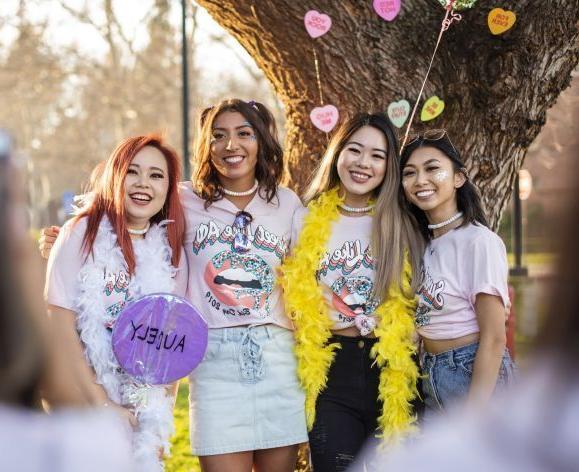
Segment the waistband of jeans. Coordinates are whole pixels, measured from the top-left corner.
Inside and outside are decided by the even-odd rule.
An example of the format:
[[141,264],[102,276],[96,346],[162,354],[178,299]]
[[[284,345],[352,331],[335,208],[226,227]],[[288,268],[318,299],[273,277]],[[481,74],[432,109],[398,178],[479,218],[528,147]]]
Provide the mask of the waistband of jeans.
[[363,341],[367,344],[373,345],[379,339],[375,337],[354,336],[356,337],[347,336],[336,334],[332,334],[327,343],[355,344],[359,344],[359,341]]
[[479,341],[463,346],[436,354],[432,354],[425,351],[424,350],[423,357],[424,360],[433,361],[439,361],[446,360],[455,361],[472,355],[478,349]]

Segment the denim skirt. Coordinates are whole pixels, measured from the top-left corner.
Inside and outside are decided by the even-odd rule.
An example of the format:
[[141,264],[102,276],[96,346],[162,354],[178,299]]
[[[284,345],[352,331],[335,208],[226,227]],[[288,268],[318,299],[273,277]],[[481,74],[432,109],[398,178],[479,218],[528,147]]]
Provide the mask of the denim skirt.
[[210,329],[206,354],[204,359],[190,376],[190,436],[193,455],[203,456],[273,448],[302,443],[308,441],[304,408],[305,396],[298,382],[293,332],[275,325],[265,325]]
[[[474,363],[479,343],[477,342],[472,344],[437,354],[430,354],[426,352],[422,354],[421,362],[423,378],[421,383],[424,396],[425,416],[426,421],[437,412],[448,408],[466,399],[471,383]],[[505,349],[498,374],[496,390],[511,383],[514,379],[514,365],[507,350]]]

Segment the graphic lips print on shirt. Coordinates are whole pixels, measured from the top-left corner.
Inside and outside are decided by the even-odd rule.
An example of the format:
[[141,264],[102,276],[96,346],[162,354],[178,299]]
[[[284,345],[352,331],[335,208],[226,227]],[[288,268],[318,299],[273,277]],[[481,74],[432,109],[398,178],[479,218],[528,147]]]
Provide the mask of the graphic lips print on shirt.
[[268,314],[270,308],[268,302],[268,298],[273,289],[274,283],[273,271],[267,263],[259,256],[253,253],[242,254],[227,250],[215,255],[206,266],[204,277],[206,282],[216,298],[226,305],[233,307],[244,307],[249,309],[258,310],[264,309]]
[[354,276],[352,277],[341,277],[336,280],[332,286],[333,295],[332,300],[334,308],[348,318],[353,318],[359,315],[369,315],[376,309],[378,302],[372,296],[373,284],[370,278],[363,276]]

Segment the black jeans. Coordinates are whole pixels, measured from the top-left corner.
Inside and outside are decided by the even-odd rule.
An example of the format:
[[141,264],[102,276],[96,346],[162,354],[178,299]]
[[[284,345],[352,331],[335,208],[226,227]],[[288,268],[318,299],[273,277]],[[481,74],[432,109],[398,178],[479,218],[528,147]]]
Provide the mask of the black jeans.
[[310,449],[314,472],[336,472],[345,471],[352,463],[366,441],[374,436],[378,425],[377,420],[381,406],[378,400],[378,391],[380,370],[377,365],[372,366],[373,361],[370,357],[370,351],[376,340],[375,338],[349,337],[334,335],[329,342],[339,342],[342,347],[336,350],[336,355],[329,371],[327,385],[318,397],[316,407],[316,418],[309,436]]

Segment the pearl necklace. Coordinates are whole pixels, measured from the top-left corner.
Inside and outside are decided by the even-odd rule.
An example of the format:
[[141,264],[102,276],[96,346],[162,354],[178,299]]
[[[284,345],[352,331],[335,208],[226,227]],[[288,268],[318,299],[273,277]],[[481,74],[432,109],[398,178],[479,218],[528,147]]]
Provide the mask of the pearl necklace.
[[457,220],[463,216],[463,212],[458,212],[458,213],[454,215],[448,219],[442,222],[435,224],[428,224],[428,229],[439,229]]
[[143,229],[137,229],[127,228],[128,233],[134,235],[143,235],[149,230],[150,226],[150,221],[148,221],[146,225]]
[[221,187],[222,192],[226,195],[228,196],[239,197],[246,196],[250,195],[256,191],[258,187],[258,183],[257,178],[254,183],[253,187],[246,191],[238,192],[226,189],[227,188]]
[[356,213],[365,213],[371,211],[375,206],[374,204],[364,207],[351,207],[346,205],[340,202],[339,207],[347,212]]

